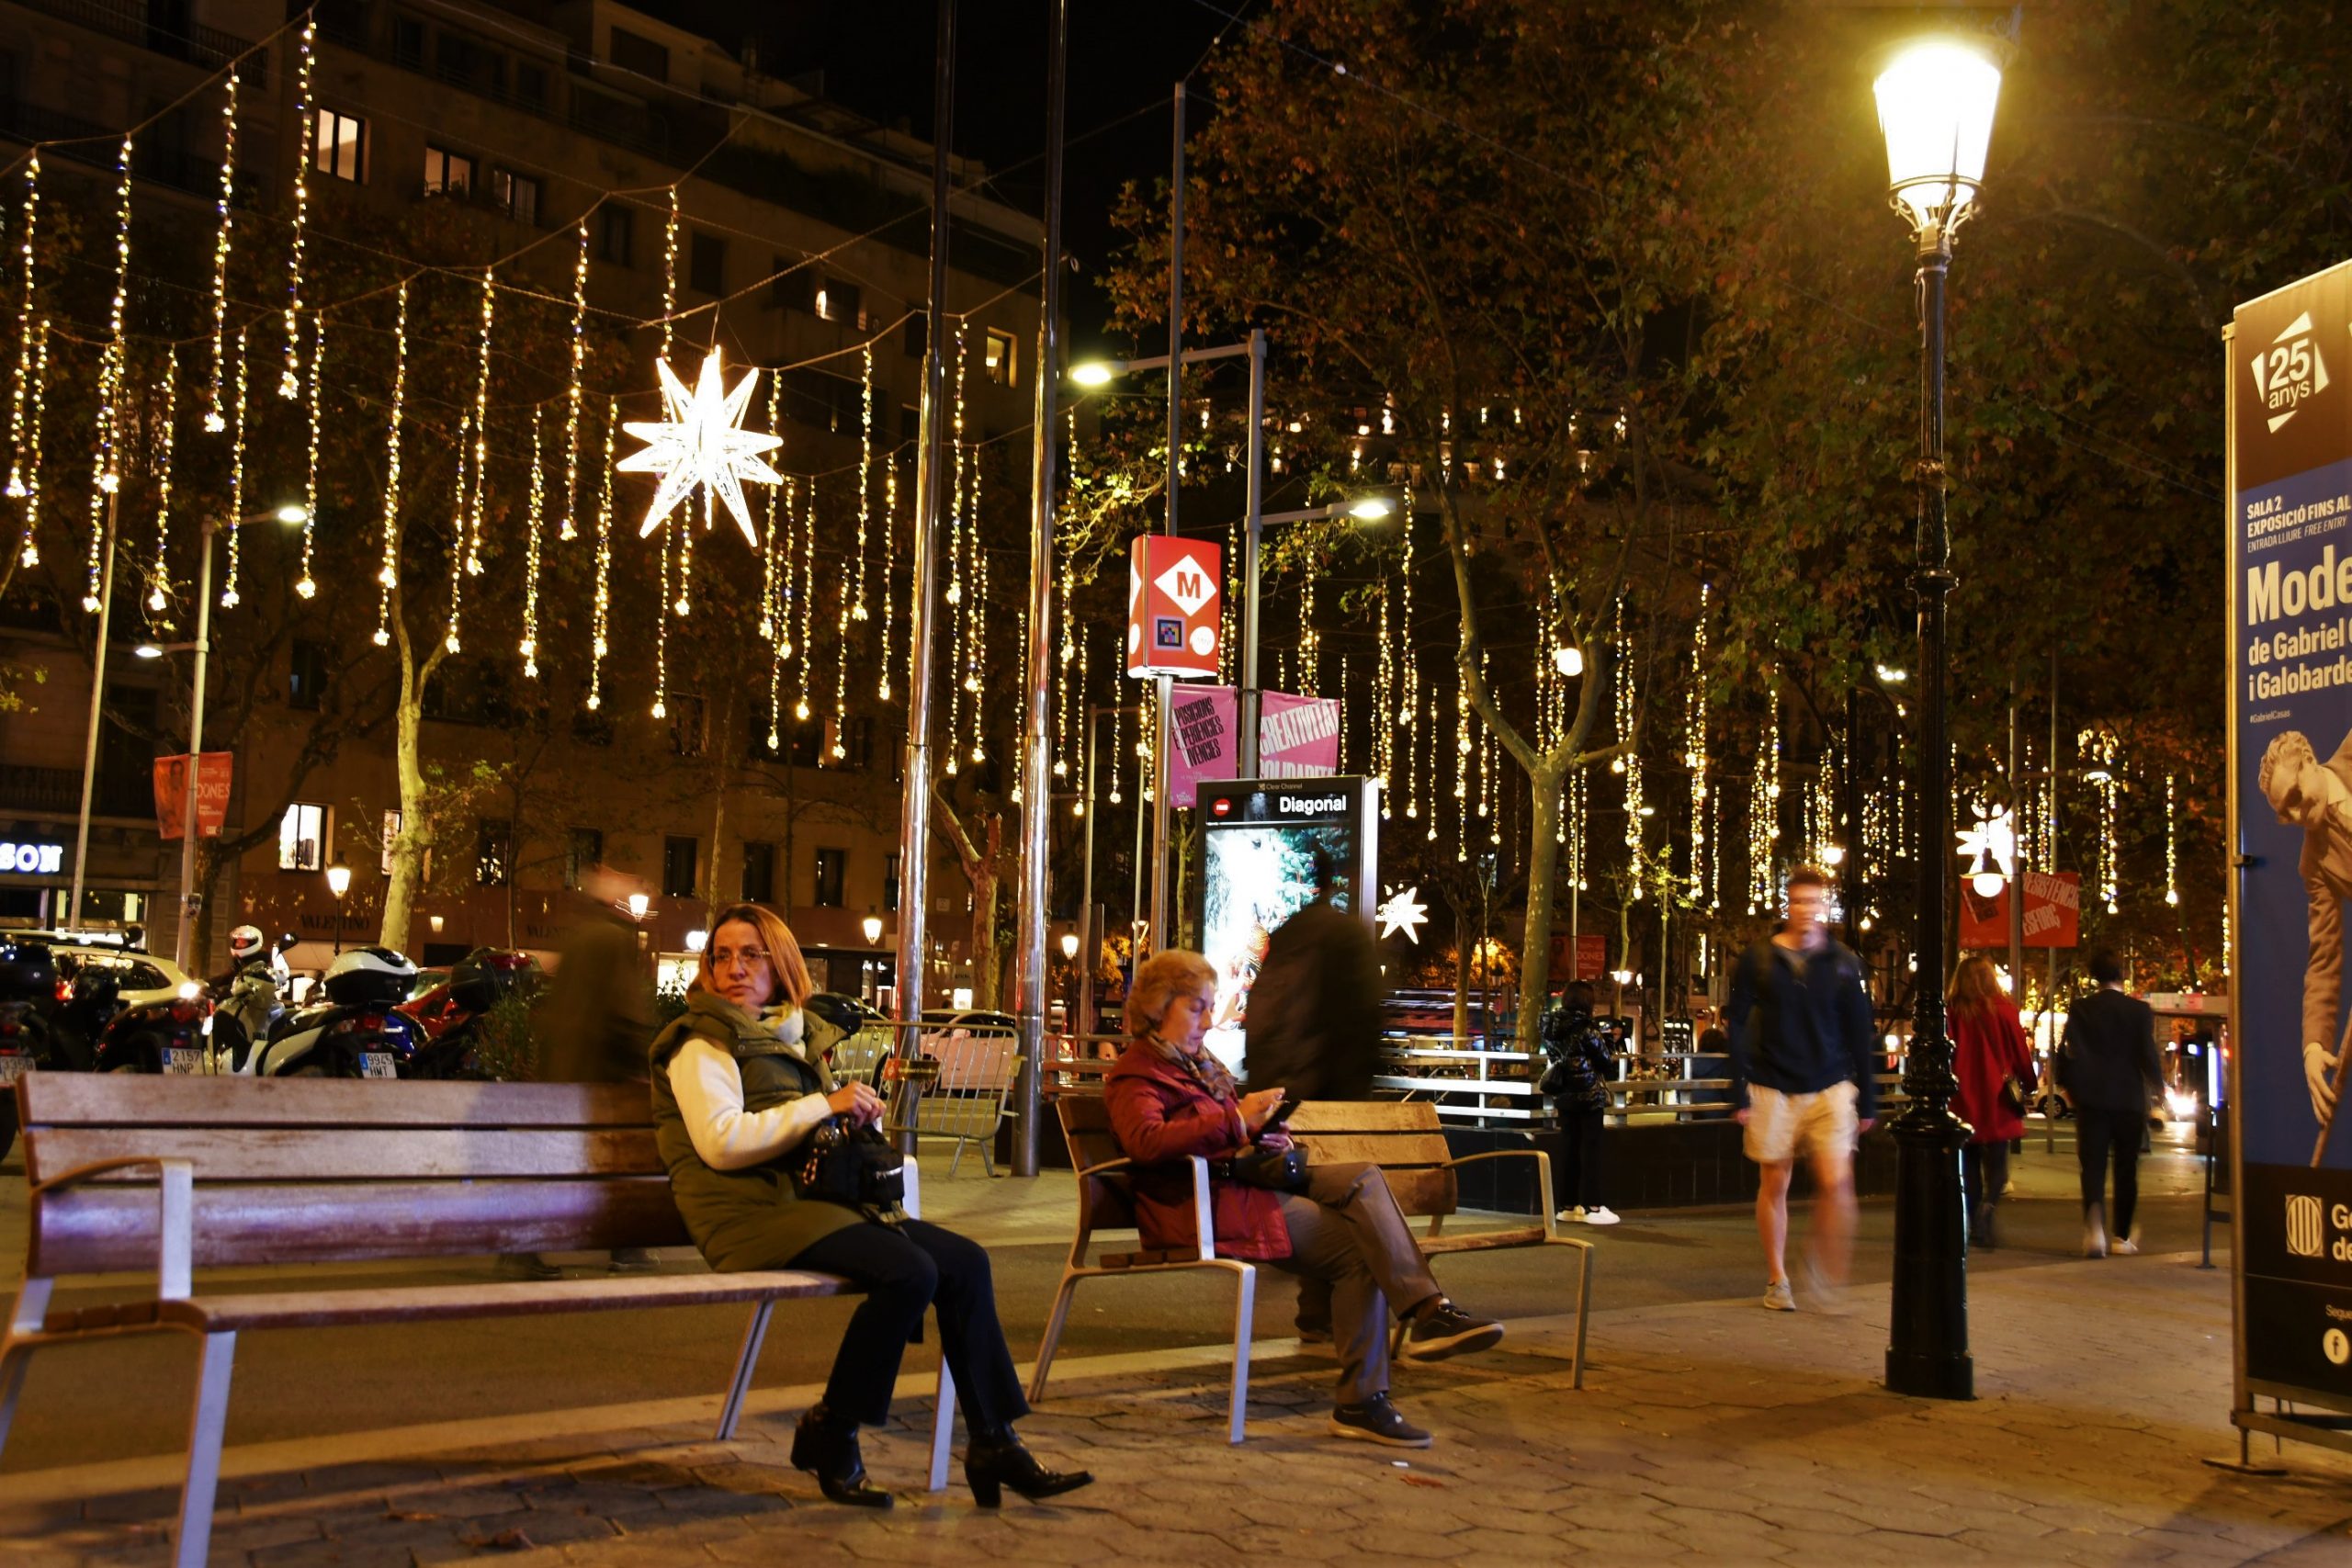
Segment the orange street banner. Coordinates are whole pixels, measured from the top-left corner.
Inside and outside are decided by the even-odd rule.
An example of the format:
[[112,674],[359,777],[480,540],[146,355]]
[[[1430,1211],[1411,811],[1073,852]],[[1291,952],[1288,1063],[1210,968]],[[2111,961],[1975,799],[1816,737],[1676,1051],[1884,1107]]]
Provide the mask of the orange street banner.
[[[2079,942],[2080,875],[2075,873],[2045,874],[2028,872],[2023,876],[2025,897],[2022,944],[2028,948],[2075,948]],[[1963,877],[1961,883],[1961,946],[1965,949],[2005,949],[2008,946],[2011,889],[2007,884],[1992,898],[1980,896]]]
[[[220,751],[201,753],[197,789],[197,813],[201,838],[219,837],[223,828],[232,787],[233,753]],[[153,782],[159,838],[169,842],[184,837],[187,756],[181,754],[155,759]]]

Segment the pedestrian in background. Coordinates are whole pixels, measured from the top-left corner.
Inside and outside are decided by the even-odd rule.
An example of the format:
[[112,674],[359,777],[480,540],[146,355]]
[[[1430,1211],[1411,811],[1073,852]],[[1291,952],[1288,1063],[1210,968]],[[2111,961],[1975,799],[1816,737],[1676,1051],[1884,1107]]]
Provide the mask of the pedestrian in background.
[[[2099,989],[2076,1003],[2069,1014],[2058,1055],[2057,1075],[2075,1108],[2083,1209],[2083,1249],[2085,1257],[2130,1256],[2141,1251],[2136,1223],[2136,1164],[2148,1133],[2148,1114],[2162,1082],[2154,1032],[2154,1013],[2147,1004],[2124,993],[2122,964],[2114,953],[2103,950],[2093,954],[2089,969]],[[2107,1166],[2112,1154],[2114,1202],[2111,1213],[2103,1209]]]
[[1994,1212],[2006,1185],[2010,1141],[2023,1134],[2022,1114],[2034,1070],[2017,1005],[2002,988],[1991,960],[1978,953],[1962,961],[1947,998],[1957,1086],[1953,1109],[1973,1129],[1962,1156],[1971,1247],[1988,1251],[1996,1246]]
[[1809,1286],[1826,1305],[1833,1303],[1847,1277],[1856,1217],[1851,1163],[1859,1134],[1874,1124],[1876,1046],[1873,1017],[1859,958],[1827,933],[1828,878],[1815,867],[1799,865],[1788,874],[1784,926],[1741,955],[1728,1012],[1736,1120],[1745,1128],[1744,1151],[1761,1169],[1756,1216],[1769,1272],[1761,1305],[1772,1311],[1796,1310],[1784,1263],[1788,1195],[1796,1158],[1806,1157],[1815,1179],[1815,1218],[1808,1250]]
[[1553,1097],[1565,1139],[1564,1202],[1556,1216],[1562,1222],[1613,1226],[1620,1219],[1604,1202],[1602,1137],[1614,1065],[1608,1040],[1593,1021],[1593,988],[1588,981],[1569,981],[1543,1018],[1542,1041],[1551,1064],[1538,1084],[1538,1092]]
[[[1710,1006],[1701,1015],[1705,1026],[1696,1037],[1686,1074],[1687,1080],[1726,1080],[1732,1076],[1728,1037],[1723,1026],[1723,1009]],[[1730,1104],[1733,1097],[1727,1088],[1709,1087],[1684,1089],[1685,1103],[1691,1106]]]

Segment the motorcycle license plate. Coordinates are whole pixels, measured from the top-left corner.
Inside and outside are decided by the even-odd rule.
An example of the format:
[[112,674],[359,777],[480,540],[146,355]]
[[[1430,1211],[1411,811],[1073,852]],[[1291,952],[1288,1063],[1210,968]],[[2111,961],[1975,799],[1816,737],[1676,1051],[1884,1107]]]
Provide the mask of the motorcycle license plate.
[[197,1074],[202,1072],[202,1053],[198,1049],[187,1047],[166,1048],[164,1054],[163,1070],[168,1074]]
[[0,1084],[14,1084],[32,1064],[31,1058],[18,1055],[0,1055]]
[[369,1052],[360,1054],[364,1077],[373,1079],[390,1079],[396,1077],[395,1056],[390,1052]]

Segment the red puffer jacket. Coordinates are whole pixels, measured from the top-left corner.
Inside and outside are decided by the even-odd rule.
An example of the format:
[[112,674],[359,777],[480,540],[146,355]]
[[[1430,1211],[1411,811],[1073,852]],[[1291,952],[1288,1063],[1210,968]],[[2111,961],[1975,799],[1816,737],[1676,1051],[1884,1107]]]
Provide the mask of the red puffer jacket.
[[[1204,1086],[1148,1043],[1131,1043],[1104,1077],[1104,1094],[1114,1134],[1124,1154],[1136,1162],[1132,1185],[1143,1244],[1150,1249],[1196,1246],[1191,1169],[1186,1157],[1227,1158],[1250,1142],[1237,1106],[1214,1097]],[[1261,1261],[1286,1258],[1292,1251],[1277,1193],[1228,1179],[1211,1178],[1212,1221],[1217,1255]]]
[[2019,1010],[2010,998],[1996,997],[1984,1015],[1955,1008],[1949,1016],[1949,1027],[1955,1049],[1954,1070],[1958,1087],[1952,1109],[1973,1128],[1971,1144],[2009,1141],[2023,1135],[2024,1124],[2021,1117],[2000,1103],[1999,1088],[2004,1076],[2015,1076],[2030,1097],[2037,1077],[2032,1058],[2022,1030]]

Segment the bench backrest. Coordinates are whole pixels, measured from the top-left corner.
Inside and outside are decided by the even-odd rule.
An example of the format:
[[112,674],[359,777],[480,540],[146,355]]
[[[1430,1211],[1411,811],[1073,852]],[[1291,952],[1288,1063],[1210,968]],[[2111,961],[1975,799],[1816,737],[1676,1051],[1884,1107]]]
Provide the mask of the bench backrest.
[[[645,1085],[503,1084],[33,1073],[17,1085],[28,1183],[38,1184],[97,1161],[141,1156],[187,1159],[195,1173],[195,1264],[199,1267],[684,1245],[688,1239],[655,1148]],[[28,1273],[52,1275],[153,1267],[158,1222],[154,1176],[152,1169],[118,1172],[32,1200]]]
[[[1123,1157],[1113,1130],[1105,1100],[1098,1095],[1062,1094],[1053,1100],[1074,1169],[1081,1170]],[[1081,1179],[1091,1188],[1084,1199],[1093,1229],[1134,1229],[1136,1224],[1126,1179],[1116,1174]]]
[[1401,1212],[1409,1217],[1453,1214],[1459,1200],[1454,1171],[1440,1168],[1451,1156],[1435,1106],[1427,1102],[1310,1100],[1302,1102],[1286,1123],[1294,1137],[1306,1148],[1310,1164],[1373,1163],[1382,1167]]

